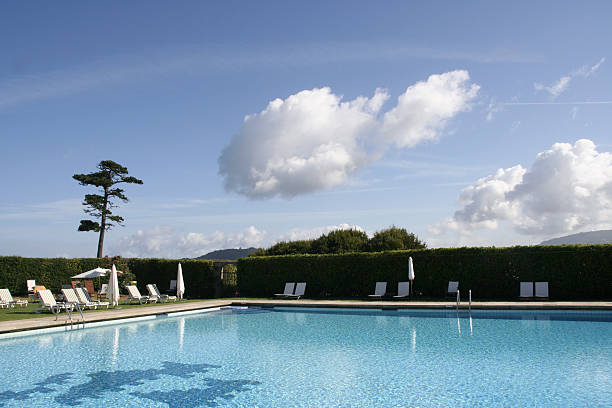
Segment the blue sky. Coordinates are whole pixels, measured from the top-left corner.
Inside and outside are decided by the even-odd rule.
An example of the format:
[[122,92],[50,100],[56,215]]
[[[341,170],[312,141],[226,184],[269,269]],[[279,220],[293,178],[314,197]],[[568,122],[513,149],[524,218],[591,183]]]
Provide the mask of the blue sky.
[[358,227],[370,233],[394,225],[408,229],[434,246],[534,244],[551,237],[612,227],[612,71],[610,57],[612,4],[608,2],[515,2],[508,4],[485,2],[179,2],[5,2],[0,5],[0,138],[0,254],[30,256],[95,256],[97,234],[76,232],[83,214],[80,202],[88,190],[70,178],[73,174],[93,171],[100,160],[116,160],[145,183],[125,188],[130,201],[116,210],[127,222],[106,234],[105,255],[191,257],[219,248],[269,245],[279,240],[312,237],[341,226]]

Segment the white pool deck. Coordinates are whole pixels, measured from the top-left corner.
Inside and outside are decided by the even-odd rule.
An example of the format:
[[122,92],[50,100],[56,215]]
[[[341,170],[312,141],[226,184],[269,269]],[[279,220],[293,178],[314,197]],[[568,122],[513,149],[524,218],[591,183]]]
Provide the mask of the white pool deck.
[[[452,301],[396,301],[380,300],[376,301],[348,300],[311,300],[307,299],[293,300],[271,299],[215,299],[193,302],[177,303],[171,302],[160,305],[151,306],[143,305],[138,307],[111,309],[85,313],[85,325],[92,322],[99,322],[160,315],[171,313],[210,309],[226,306],[246,306],[269,307],[287,306],[298,307],[355,308],[398,309],[451,309],[456,307],[456,303]],[[607,310],[612,311],[612,302],[601,301],[593,302],[547,301],[525,301],[513,302],[491,301],[489,302],[472,302],[471,309],[542,309],[553,310]],[[0,322],[0,334],[58,327],[63,327],[69,324],[66,313],[61,313],[56,321],[55,315],[45,314],[40,317]],[[78,314],[73,314],[73,324],[82,323]],[[460,308],[465,309],[469,308],[468,302],[460,302]]]

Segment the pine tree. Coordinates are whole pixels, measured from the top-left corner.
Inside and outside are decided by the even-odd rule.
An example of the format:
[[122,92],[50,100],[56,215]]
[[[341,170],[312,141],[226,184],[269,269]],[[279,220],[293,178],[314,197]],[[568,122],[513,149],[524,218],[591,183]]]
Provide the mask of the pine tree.
[[124,195],[124,190],[120,188],[113,188],[116,184],[125,183],[143,184],[143,181],[131,176],[127,176],[128,169],[113,161],[109,160],[105,160],[98,163],[98,171],[87,174],[76,174],[72,177],[84,186],[93,185],[99,189],[100,194],[86,194],[82,204],[85,206],[84,212],[95,218],[99,218],[100,222],[89,220],[81,220],[77,231],[92,231],[99,232],[99,237],[97,253],[97,258],[102,258],[104,237],[105,231],[109,230],[116,225],[121,225],[125,218],[113,214],[111,210],[119,206],[112,202],[113,197],[119,199],[124,202],[128,202],[128,198]]

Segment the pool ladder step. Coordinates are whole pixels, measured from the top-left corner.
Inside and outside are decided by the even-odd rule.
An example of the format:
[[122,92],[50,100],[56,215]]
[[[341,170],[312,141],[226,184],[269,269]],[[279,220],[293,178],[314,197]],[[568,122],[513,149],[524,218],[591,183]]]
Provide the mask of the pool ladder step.
[[[471,314],[472,299],[472,295],[471,288],[468,292],[468,309]],[[456,295],[456,307],[457,313],[459,312],[460,300],[460,292],[461,291],[457,290]]]
[[[70,330],[74,330],[74,322],[72,316],[73,312],[73,308],[67,308],[66,310],[67,314],[67,318],[65,324],[66,330],[68,326],[68,323],[70,323]],[[72,306],[79,312],[81,319],[82,328],[85,328],[85,321],[83,311],[79,303],[73,303]],[[79,323],[77,320],[76,329],[80,328],[79,327]]]

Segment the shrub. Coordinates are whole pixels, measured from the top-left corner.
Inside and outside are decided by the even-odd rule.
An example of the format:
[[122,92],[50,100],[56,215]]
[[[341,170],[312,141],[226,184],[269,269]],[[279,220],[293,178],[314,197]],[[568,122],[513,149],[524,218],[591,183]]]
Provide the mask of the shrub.
[[[134,276],[138,282],[140,291],[146,293],[145,285],[149,283],[156,283],[162,292],[168,289],[170,280],[176,279],[178,260],[125,258],[77,258],[73,259],[59,258],[27,258],[10,256],[12,257],[0,257],[0,288],[9,288],[14,295],[27,295],[26,279],[35,279],[37,284],[45,286],[55,292],[61,289],[62,284],[70,283],[72,276],[100,266],[109,268],[114,261],[118,270],[124,270],[128,272],[121,280],[132,280],[130,275]],[[217,279],[214,273],[214,265],[212,261],[204,260],[180,260],[186,287],[185,297],[198,298],[208,298],[214,296]],[[95,279],[93,283],[97,286],[99,280]]]
[[426,249],[426,245],[423,241],[419,240],[417,236],[412,233],[408,233],[406,229],[393,226],[384,230],[376,232],[368,242],[368,250],[374,252],[390,250]]
[[596,300],[612,298],[612,245],[587,245],[582,246],[547,246],[490,248],[423,249],[419,250],[317,255],[290,255],[241,258],[238,262],[238,289],[242,296],[265,297],[282,290],[285,282],[307,281],[307,297],[336,297],[340,298],[365,297],[373,292],[376,281],[387,281],[389,291],[396,290],[398,281],[406,281],[408,256],[412,256],[415,267],[414,291],[420,293],[425,297],[443,297],[449,280],[458,280],[465,300],[468,288],[472,290],[475,299],[517,299],[519,291],[519,281],[548,281],[551,299]]

